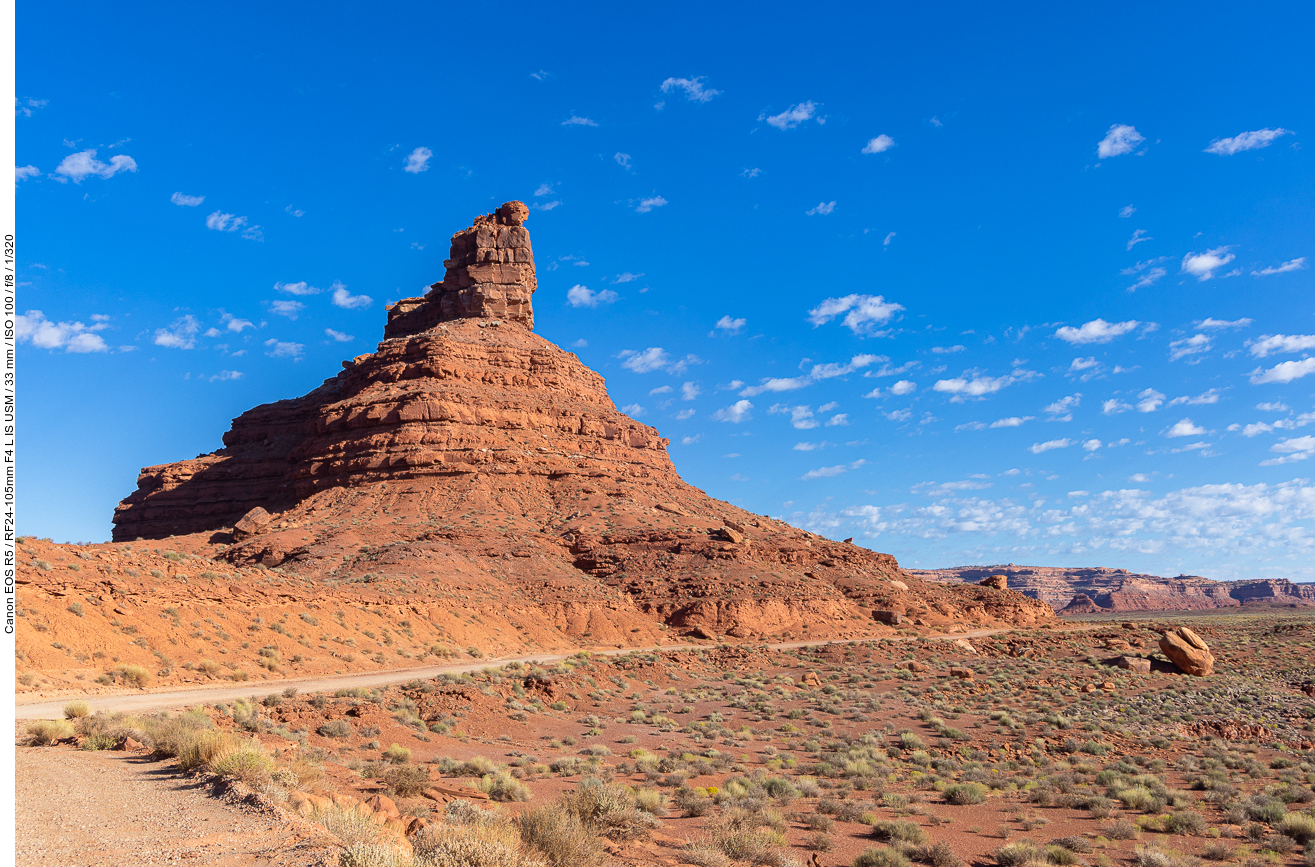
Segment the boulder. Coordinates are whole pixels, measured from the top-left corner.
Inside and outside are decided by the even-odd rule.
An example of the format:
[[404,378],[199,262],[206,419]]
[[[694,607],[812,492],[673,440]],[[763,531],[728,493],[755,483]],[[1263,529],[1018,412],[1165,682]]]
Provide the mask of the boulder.
[[904,616],[900,613],[895,611],[881,610],[873,610],[872,615],[873,619],[881,623],[892,626],[898,626],[904,623]]
[[382,814],[386,816],[395,818],[400,816],[400,812],[397,807],[395,802],[387,796],[380,794],[375,794],[365,800],[365,804],[374,812]]
[[953,644],[957,647],[967,652],[977,654],[976,650],[967,639],[960,638],[954,640]]
[[908,591],[910,587],[903,581],[897,579],[893,579],[888,583],[897,590]]
[[1140,657],[1130,656],[1120,656],[1115,658],[1112,662],[1114,666],[1138,673],[1148,674],[1151,670],[1151,660]]
[[232,533],[234,541],[240,541],[265,533],[273,521],[273,516],[262,507],[255,507],[247,512],[234,526]]
[[723,537],[733,543],[738,544],[742,543],[746,539],[744,534],[728,526],[721,527],[720,533]]
[[144,749],[144,745],[130,737],[125,736],[120,738],[113,748],[116,751],[135,752]]
[[928,666],[916,660],[906,660],[901,662],[897,663],[895,667],[905,669],[911,672],[920,673],[928,671]]
[[982,586],[994,589],[1002,590],[1007,589],[1007,575],[1001,574],[995,574],[987,577],[978,583]]
[[1185,673],[1195,676],[1208,676],[1213,672],[1214,657],[1209,651],[1208,645],[1193,631],[1186,627],[1179,626],[1165,633],[1159,640],[1159,647],[1166,656]]
[[956,678],[964,680],[970,680],[974,679],[974,673],[971,669],[964,667],[950,667],[949,672],[950,676]]

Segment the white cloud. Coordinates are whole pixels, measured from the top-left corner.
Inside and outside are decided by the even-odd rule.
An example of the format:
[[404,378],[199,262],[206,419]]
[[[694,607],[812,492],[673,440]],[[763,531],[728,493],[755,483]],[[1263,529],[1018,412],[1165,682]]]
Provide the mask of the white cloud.
[[25,314],[19,314],[14,317],[15,338],[20,343],[30,342],[35,347],[53,350],[62,348],[66,353],[82,354],[108,351],[109,347],[101,336],[96,333],[109,327],[107,321],[93,317],[94,324],[90,326],[78,321],[70,322],[52,322],[39,310],[30,310]]
[[1232,137],[1215,139],[1203,151],[1219,155],[1233,155],[1240,152],[1267,147],[1276,139],[1293,131],[1280,128],[1270,129],[1266,128],[1260,130],[1244,132]]
[[1260,270],[1254,270],[1250,273],[1254,276],[1266,276],[1306,269],[1306,257],[1299,257],[1276,266],[1272,266],[1266,267]]
[[1180,396],[1173,399],[1168,404],[1170,407],[1180,405],[1210,405],[1218,403],[1221,395],[1218,389],[1213,388],[1197,396]]
[[1167,274],[1167,269],[1160,267],[1153,267],[1141,276],[1138,280],[1128,287],[1127,291],[1135,291],[1138,289],[1150,287]]
[[889,390],[892,395],[900,396],[912,393],[916,390],[916,385],[913,381],[905,380],[900,380],[891,385]]
[[272,338],[265,341],[264,345],[270,349],[265,353],[271,357],[280,358],[290,357],[293,358],[299,358],[304,350],[304,345],[293,342],[284,342]]
[[806,211],[806,215],[826,215],[831,213],[836,209],[837,202],[833,200],[830,202],[823,202],[812,208]]
[[1119,212],[1118,216],[1121,218],[1129,218],[1137,211],[1136,207],[1130,204],[1122,208]]
[[886,301],[883,296],[853,294],[837,298],[827,298],[815,308],[809,311],[809,321],[816,327],[826,323],[844,313],[842,323],[856,334],[867,334],[881,337],[884,333],[873,328],[889,321],[900,311],[905,309],[902,305]]
[[234,381],[240,379],[243,375],[240,371],[224,370],[218,373],[213,375],[208,378],[210,382],[223,381]]
[[779,114],[771,116],[760,115],[760,120],[765,120],[768,124],[781,130],[786,130],[794,128],[807,121],[814,118],[818,105],[811,101],[794,105]]
[[723,315],[714,326],[714,330],[733,334],[738,332],[744,328],[747,323],[746,318],[733,318],[728,315]]
[[549,196],[555,194],[552,185],[548,183],[542,183],[535,191],[533,195],[536,197]]
[[349,334],[343,333],[331,328],[326,328],[325,333],[327,336],[338,342],[349,342],[354,340],[354,336]]
[[552,200],[554,201],[542,202],[535,202],[530,205],[531,208],[543,211],[550,211],[564,204],[558,200]]
[[662,347],[650,347],[642,351],[631,350],[627,349],[617,353],[616,357],[622,359],[622,367],[637,373],[646,373],[663,369],[672,374],[680,374],[691,365],[701,363],[701,359],[694,355],[687,355],[683,358],[673,360]]
[[961,402],[970,398],[982,398],[1017,382],[1034,380],[1039,375],[1031,371],[1016,369],[1013,373],[998,377],[991,377],[980,375],[966,375],[962,377],[938,380],[933,386],[934,391],[952,395],[951,402]]
[[271,310],[274,314],[283,316],[295,320],[300,312],[305,309],[306,304],[294,300],[280,299],[270,302]]
[[1281,383],[1285,384],[1313,373],[1315,373],[1315,356],[1297,361],[1285,361],[1262,373],[1257,372],[1250,376],[1251,384]]
[[861,459],[852,463],[820,468],[808,471],[800,479],[807,480],[822,478],[833,477],[858,468],[866,464],[865,460]]
[[623,272],[623,273],[616,275],[611,282],[614,284],[621,284],[635,281],[644,276],[644,273],[635,274],[630,272]]
[[1019,427],[1028,421],[1033,420],[1033,417],[1009,417],[998,419],[990,424],[989,428],[994,429]]
[[834,415],[824,424],[829,427],[834,426],[847,426],[849,422],[848,414],[842,413]]
[[860,152],[864,154],[875,154],[883,152],[895,146],[895,141],[888,135],[882,134],[869,140],[864,146]]
[[305,215],[305,211],[301,209],[295,209],[290,205],[286,205],[284,211],[292,216],[299,218]]
[[248,218],[244,216],[237,216],[216,210],[206,218],[206,228],[213,230],[227,232],[237,231],[248,224]]
[[55,169],[53,177],[62,183],[71,180],[77,185],[89,177],[97,177],[107,179],[121,172],[137,172],[138,166],[132,157],[125,155],[114,155],[108,164],[95,160],[96,150],[91,149],[66,156]]
[[570,126],[580,126],[597,127],[598,123],[587,117],[573,115],[561,123],[561,125]]
[[597,292],[577,283],[568,290],[567,295],[568,302],[572,307],[579,308],[583,307],[596,308],[603,304],[612,304],[620,298],[619,294],[612,290],[606,289]]
[[1135,408],[1142,413],[1149,413],[1158,410],[1164,401],[1165,395],[1151,388],[1146,388],[1138,394],[1138,402]]
[[1069,438],[1063,438],[1040,443],[1036,443],[1028,448],[1034,454],[1040,454],[1048,451],[1070,447],[1074,443]]
[[361,295],[351,295],[343,283],[336,281],[331,285],[331,303],[335,306],[345,309],[362,309],[368,307],[372,304],[372,300],[369,296]]
[[231,314],[224,313],[221,319],[221,324],[224,324],[227,330],[234,333],[241,333],[244,329],[256,327],[251,321],[235,317]]
[[806,405],[790,406],[783,404],[776,404],[768,409],[769,414],[789,413],[791,417],[791,424],[796,429],[805,430],[815,428],[819,426],[810,407]]
[[1279,400],[1274,402],[1262,402],[1255,407],[1259,410],[1270,412],[1290,412],[1290,407]]
[[752,403],[747,400],[740,400],[730,406],[720,409],[713,413],[712,418],[719,421],[729,422],[738,424],[751,418]]
[[180,192],[175,192],[170,196],[170,201],[175,205],[187,207],[195,207],[200,205],[205,201],[205,196],[193,196],[184,194]]
[[936,346],[931,347],[931,351],[936,354],[950,354],[965,351],[966,347],[962,345],[955,345],[950,347]]
[[741,172],[741,176],[749,178],[757,178],[762,172],[761,168],[755,168],[746,168]]
[[649,396],[671,393],[675,390],[669,385],[663,385],[649,390]]
[[626,153],[618,152],[614,154],[614,160],[618,165],[627,170],[631,168],[632,162],[631,155]]
[[1205,330],[1218,330],[1230,328],[1239,328],[1251,326],[1253,320],[1249,318],[1241,318],[1231,321],[1208,318],[1197,323],[1197,328]]
[[1098,158],[1103,159],[1133,152],[1146,139],[1132,125],[1113,124],[1103,139],[1098,143],[1097,150]]
[[1263,335],[1258,339],[1247,343],[1251,355],[1258,358],[1263,358],[1275,353],[1294,353],[1315,349],[1315,335],[1291,335],[1278,334],[1274,335]]
[[669,93],[675,90],[683,90],[688,100],[694,102],[705,103],[722,93],[717,90],[705,87],[702,83],[704,76],[700,76],[692,78],[668,78],[662,82],[661,89],[663,93]]
[[1176,438],[1192,436],[1199,436],[1207,433],[1206,429],[1193,423],[1190,418],[1183,418],[1166,430],[1163,435],[1168,438]]
[[25,166],[15,166],[15,181],[19,182],[31,177],[39,176],[41,172],[38,168],[32,165]]
[[1114,398],[1102,402],[1102,413],[1106,415],[1113,415],[1132,410],[1132,405]]
[[907,421],[911,418],[912,412],[908,409],[901,409],[888,412],[883,412],[882,415],[889,420],[900,422]]
[[1072,409],[1080,405],[1081,394],[1077,393],[1062,398],[1046,406],[1043,411],[1049,416],[1049,421],[1072,421]]
[[637,404],[630,404],[622,407],[621,411],[627,415],[633,417],[645,414],[646,410],[643,406],[636,403]]
[[813,365],[809,372],[801,376],[784,378],[767,378],[762,380],[759,385],[747,387],[741,392],[741,396],[751,397],[767,392],[782,392],[800,389],[820,381],[850,374],[880,361],[883,357],[867,354],[854,355],[848,363],[829,363]]
[[696,409],[688,408],[678,412],[675,417],[679,420],[686,420],[692,417],[696,414]]
[[700,435],[688,436],[684,436],[681,441],[683,445],[690,445],[698,442],[701,437],[701,433]]
[[45,107],[49,102],[49,100],[30,98],[22,99],[15,97],[15,104],[16,107],[15,116],[21,115],[27,117],[33,116],[34,109],[39,109]]
[[1201,282],[1213,279],[1215,275],[1214,271],[1228,264],[1236,258],[1234,254],[1228,252],[1230,246],[1223,246],[1200,253],[1190,253],[1185,256],[1182,263],[1181,273],[1189,274],[1196,277]]
[[882,242],[884,247],[889,247],[894,237],[896,237],[896,232],[892,231],[887,234]]
[[1211,338],[1204,333],[1198,333],[1189,337],[1170,342],[1170,360],[1173,361],[1192,356],[1203,354],[1212,348]]
[[200,331],[200,323],[194,316],[187,314],[173,322],[169,327],[156,330],[153,342],[156,345],[168,348],[191,349],[195,347],[195,339]]
[[696,399],[701,394],[701,390],[695,382],[684,382],[681,387],[681,399],[687,401]]
[[433,155],[432,150],[427,147],[420,146],[416,148],[404,158],[404,172],[417,174],[429,170],[428,164]]
[[306,296],[320,294],[323,290],[308,284],[306,281],[294,282],[296,283],[280,282],[276,282],[273,287],[274,290],[280,292],[296,296]]
[[635,208],[636,213],[646,213],[650,212],[655,208],[665,206],[669,202],[659,194],[651,197],[641,199],[639,203]]
[[1095,451],[1101,448],[1103,444],[1099,439],[1092,438],[1085,441],[1082,444],[1083,449],[1089,452]]
[[1135,329],[1141,322],[1134,320],[1112,323],[1106,321],[1101,318],[1084,323],[1079,329],[1069,326],[1061,327],[1055,332],[1055,336],[1071,344],[1106,343]]
[[1134,231],[1127,243],[1126,250],[1130,251],[1139,243],[1155,240],[1147,234],[1147,230],[1139,229]]

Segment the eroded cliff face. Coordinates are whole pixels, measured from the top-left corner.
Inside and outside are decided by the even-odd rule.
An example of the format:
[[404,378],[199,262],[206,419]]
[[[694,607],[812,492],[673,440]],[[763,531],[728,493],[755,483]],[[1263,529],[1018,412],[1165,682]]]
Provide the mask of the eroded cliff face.
[[1009,565],[958,567],[941,570],[915,570],[911,572],[927,580],[946,583],[975,582],[994,574],[1007,574],[1009,586],[1032,598],[1043,600],[1064,614],[1086,614],[1103,612],[1197,610],[1234,607],[1247,603],[1264,602],[1279,604],[1315,605],[1315,584],[1297,584],[1284,580],[1265,579],[1219,582],[1197,576],[1164,577],[1132,573],[1123,569],[1089,568],[1032,567]]
[[[1050,607],[1011,590],[936,584],[908,576],[891,556],[825,539],[712,498],[678,477],[659,432],[617,411],[599,375],[533,331],[534,267],[523,204],[511,202],[454,236],[446,277],[424,296],[392,306],[384,338],[375,352],[346,361],[341,372],[304,397],[260,406],[235,419],[221,449],[204,457],[143,469],[137,490],[120,504],[114,517],[116,542],[167,539],[169,547],[237,569],[275,569],[331,596],[351,589],[406,595],[428,618],[441,616],[455,598],[465,609],[524,612],[521,625],[492,636],[498,649],[550,646],[544,628],[559,646],[599,643],[649,643],[665,629],[739,638],[861,637],[891,634],[875,612],[897,612],[912,629],[963,629],[978,626],[1036,626],[1054,618]],[[274,515],[254,536],[232,532],[235,522],[256,506]]]

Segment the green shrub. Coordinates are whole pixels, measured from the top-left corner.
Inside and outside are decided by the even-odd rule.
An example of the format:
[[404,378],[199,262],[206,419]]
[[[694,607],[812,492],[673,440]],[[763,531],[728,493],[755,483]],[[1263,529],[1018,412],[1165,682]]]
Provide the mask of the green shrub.
[[531,794],[528,788],[505,771],[501,771],[495,774],[486,775],[476,784],[476,788],[487,795],[492,800],[505,802],[530,800]]
[[1113,840],[1126,840],[1135,839],[1140,836],[1140,830],[1137,826],[1126,819],[1121,818],[1108,825],[1104,826],[1101,830],[1102,835]]
[[337,738],[346,738],[351,736],[354,732],[352,725],[345,720],[340,719],[327,721],[318,727],[317,733],[324,737]]
[[1038,849],[1029,841],[1021,841],[1000,847],[994,854],[995,862],[1002,867],[1025,867],[1029,865],[1043,863],[1047,861],[1046,853]]
[[592,867],[601,863],[604,856],[602,845],[594,830],[585,825],[576,815],[556,804],[521,814],[519,822],[521,840],[546,858],[551,867]]
[[1177,834],[1187,836],[1199,836],[1205,834],[1209,826],[1201,814],[1192,810],[1183,810],[1163,817],[1162,825],[1166,833]]
[[145,688],[150,682],[152,677],[149,671],[142,666],[134,665],[127,665],[115,670],[114,675],[123,680],[125,684],[139,688]]
[[397,764],[403,764],[410,761],[412,754],[410,750],[394,743],[388,749],[383,752],[383,758],[392,763]]
[[962,867],[962,862],[949,844],[943,841],[938,843],[918,847],[914,855],[915,859],[921,863],[931,865],[931,867]]
[[904,820],[882,820],[872,824],[872,836],[878,839],[888,841],[901,841],[919,845],[927,839],[925,833],[921,827],[915,823]]
[[97,751],[110,749],[116,744],[116,740],[113,736],[106,734],[96,734],[86,737],[83,741],[80,748],[85,751]]
[[256,786],[269,781],[275,769],[275,762],[257,745],[248,741],[247,745],[228,750],[211,760],[208,764],[211,771],[225,777],[230,777],[252,786]]
[[1283,816],[1275,827],[1279,832],[1304,844],[1315,841],[1315,816],[1301,813],[1289,812]]
[[334,806],[324,809],[315,809],[310,818],[324,827],[345,846],[377,843],[380,835],[380,826],[376,824],[371,815],[355,809]]
[[395,794],[402,797],[414,797],[420,795],[430,784],[429,772],[423,767],[414,765],[399,765],[389,769],[384,775],[384,781]]
[[64,717],[69,720],[80,719],[87,716],[91,713],[89,702],[79,700],[70,702],[64,705],[63,710]]
[[946,803],[954,805],[970,805],[981,804],[986,800],[988,789],[979,783],[956,783],[947,787],[944,792]]
[[37,746],[50,745],[56,741],[74,736],[74,728],[67,720],[37,720],[26,724],[25,731],[28,736],[28,745]]
[[346,847],[339,855],[339,867],[400,867],[399,860],[394,851],[387,847],[382,845],[367,843],[357,843]]
[[546,862],[525,854],[522,850],[520,836],[515,827],[505,820],[492,820],[461,824],[432,824],[425,827],[411,839],[417,861],[427,867],[546,867]]
[[886,848],[879,849],[871,848],[861,853],[852,863],[853,867],[910,867],[910,863],[904,855],[894,849]]

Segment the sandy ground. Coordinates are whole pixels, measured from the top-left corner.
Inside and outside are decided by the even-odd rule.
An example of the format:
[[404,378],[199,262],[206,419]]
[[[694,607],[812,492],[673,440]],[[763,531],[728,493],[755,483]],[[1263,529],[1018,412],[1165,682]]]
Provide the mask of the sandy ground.
[[[293,687],[299,692],[331,691],[342,688],[375,687],[437,677],[450,672],[461,673],[501,666],[514,661],[549,665],[567,658],[572,654],[534,654],[536,655],[482,661],[471,664],[430,666],[336,676],[264,681],[239,685],[220,684],[184,690],[103,695],[64,695],[57,699],[25,703],[20,699],[15,711],[19,720],[62,718],[62,707],[72,700],[86,700],[93,711],[139,713],[175,708],[202,703],[227,702],[257,694],[271,694]],[[713,646],[681,644],[661,646],[594,651],[597,655],[620,655],[658,650],[679,650]],[[788,649],[837,643],[865,642],[871,639],[842,640],[777,643],[764,645],[772,649]],[[930,636],[948,639],[971,639],[1000,633],[999,629],[981,629],[959,633]],[[904,635],[893,640],[912,640]]]
[[16,795],[17,799],[16,863],[22,867],[131,867],[135,865],[180,864],[234,867],[315,863],[308,855],[295,852],[299,836],[290,825],[256,808],[226,804],[194,780],[182,777],[164,764],[136,754],[74,751],[66,748],[24,748],[17,751]]

